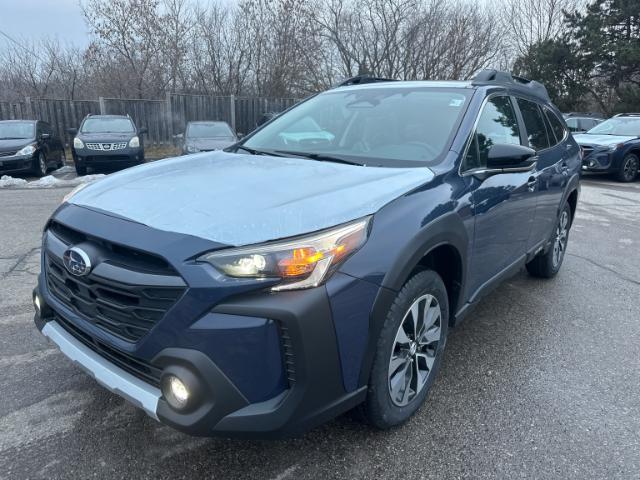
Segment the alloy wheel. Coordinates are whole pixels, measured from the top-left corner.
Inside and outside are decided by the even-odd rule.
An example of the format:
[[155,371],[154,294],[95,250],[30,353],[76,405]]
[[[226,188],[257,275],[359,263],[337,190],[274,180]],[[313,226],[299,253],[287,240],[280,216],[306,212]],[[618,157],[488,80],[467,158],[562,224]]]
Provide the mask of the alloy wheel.
[[47,171],[47,167],[46,160],[44,154],[40,153],[38,157],[38,163],[39,171],[43,176],[46,175]]
[[396,334],[389,362],[388,375],[388,388],[393,403],[398,406],[406,406],[422,391],[433,368],[442,333],[441,324],[442,318],[440,305],[434,295],[426,294],[415,300],[404,316]]
[[552,259],[554,268],[557,268],[561,262],[565,252],[567,243],[569,222],[568,212],[564,210],[561,215],[557,227],[553,247],[553,255]]
[[634,156],[627,157],[627,159],[623,167],[623,175],[626,181],[632,181],[638,173],[639,166],[639,162],[638,158]]

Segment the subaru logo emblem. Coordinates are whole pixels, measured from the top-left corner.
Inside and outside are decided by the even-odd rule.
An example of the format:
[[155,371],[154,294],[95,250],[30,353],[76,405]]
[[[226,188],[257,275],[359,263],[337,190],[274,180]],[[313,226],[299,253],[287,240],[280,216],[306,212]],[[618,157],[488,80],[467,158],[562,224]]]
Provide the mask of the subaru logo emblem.
[[90,273],[92,267],[88,254],[78,247],[73,247],[66,250],[63,255],[63,262],[68,272],[75,276],[84,276]]

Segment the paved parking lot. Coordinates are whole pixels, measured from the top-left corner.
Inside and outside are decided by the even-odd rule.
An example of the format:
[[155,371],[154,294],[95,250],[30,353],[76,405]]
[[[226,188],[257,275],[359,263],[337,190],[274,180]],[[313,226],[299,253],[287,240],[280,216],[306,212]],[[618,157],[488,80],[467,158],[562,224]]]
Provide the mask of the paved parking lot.
[[0,478],[248,478],[283,479],[360,478],[640,478],[640,182],[625,186],[599,177],[584,180],[581,200],[563,269],[554,281],[537,281],[521,273],[488,297],[449,339],[442,371],[426,404],[408,425],[388,432],[375,432],[347,415],[298,439],[275,442],[190,438],[163,426],[100,387],[47,343],[33,326],[30,293],[39,270],[38,259],[41,227],[68,189],[0,190],[0,453]]

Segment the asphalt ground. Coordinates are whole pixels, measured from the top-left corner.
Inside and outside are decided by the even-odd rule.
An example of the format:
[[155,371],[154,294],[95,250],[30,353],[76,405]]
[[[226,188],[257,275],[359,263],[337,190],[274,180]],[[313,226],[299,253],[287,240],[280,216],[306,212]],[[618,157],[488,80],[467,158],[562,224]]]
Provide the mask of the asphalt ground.
[[0,478],[209,478],[213,479],[436,478],[600,478],[640,478],[640,181],[626,185],[590,176],[583,181],[582,194],[562,270],[554,280],[539,281],[522,272],[487,297],[459,328],[451,332],[441,372],[425,405],[407,425],[382,433],[359,423],[352,415],[345,415],[299,438],[282,441],[256,441],[192,438],[165,427],[103,388],[70,362],[39,334],[32,322],[31,290],[39,270],[38,258],[42,225],[69,189],[0,189]]

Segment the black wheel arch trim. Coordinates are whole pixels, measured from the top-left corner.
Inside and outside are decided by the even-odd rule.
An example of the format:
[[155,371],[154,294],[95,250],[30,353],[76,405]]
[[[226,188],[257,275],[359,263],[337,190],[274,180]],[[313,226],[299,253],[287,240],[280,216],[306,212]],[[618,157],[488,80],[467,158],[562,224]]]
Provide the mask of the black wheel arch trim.
[[468,250],[468,234],[461,218],[456,212],[451,212],[425,225],[404,250],[399,259],[389,271],[384,278],[373,305],[370,320],[368,340],[359,378],[359,385],[363,386],[368,384],[378,338],[388,311],[398,292],[421,261],[431,252],[440,246],[451,246],[458,252],[461,267],[458,291],[455,306],[449,305],[449,326],[455,322],[457,312],[465,303],[466,270]]

